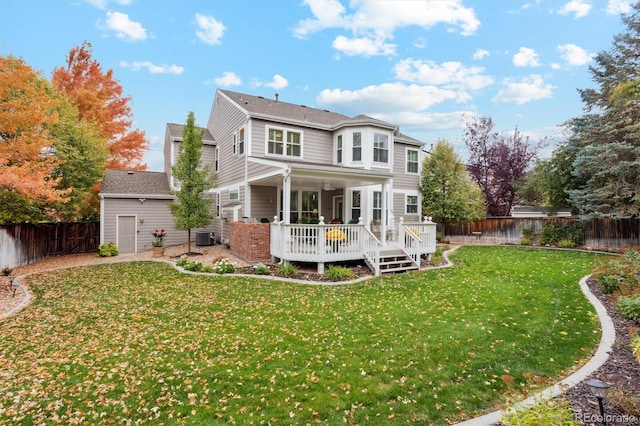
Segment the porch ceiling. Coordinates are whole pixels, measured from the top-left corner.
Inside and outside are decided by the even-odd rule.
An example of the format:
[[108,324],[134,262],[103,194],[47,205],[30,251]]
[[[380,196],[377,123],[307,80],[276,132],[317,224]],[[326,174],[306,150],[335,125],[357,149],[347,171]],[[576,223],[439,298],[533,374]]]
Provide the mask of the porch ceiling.
[[[386,183],[393,175],[387,172],[375,170],[376,171],[330,166],[300,165],[291,165],[291,185],[294,187],[315,187],[328,190],[339,189],[347,187],[372,185]],[[271,186],[283,185],[283,175],[273,175],[259,180],[252,181],[252,184]]]

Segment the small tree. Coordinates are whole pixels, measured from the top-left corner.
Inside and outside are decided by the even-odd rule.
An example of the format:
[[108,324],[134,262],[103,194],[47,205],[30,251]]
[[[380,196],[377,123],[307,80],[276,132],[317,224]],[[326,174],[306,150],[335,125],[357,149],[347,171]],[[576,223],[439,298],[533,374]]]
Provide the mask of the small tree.
[[202,166],[201,162],[203,130],[195,127],[195,117],[193,112],[189,112],[183,134],[183,138],[175,164],[172,168],[172,174],[180,183],[180,189],[172,191],[177,198],[176,202],[170,205],[171,212],[173,216],[176,229],[188,231],[188,252],[191,253],[191,229],[208,225],[212,219],[211,210],[211,198],[202,195],[206,191],[214,186],[216,177],[210,165]]
[[439,140],[433,149],[431,154],[423,163],[420,189],[422,194],[424,212],[434,217],[435,221],[445,224],[452,221],[464,221],[480,219],[485,217],[486,209],[483,195],[479,186],[469,179],[466,173],[465,167],[456,153],[452,145],[445,140]]

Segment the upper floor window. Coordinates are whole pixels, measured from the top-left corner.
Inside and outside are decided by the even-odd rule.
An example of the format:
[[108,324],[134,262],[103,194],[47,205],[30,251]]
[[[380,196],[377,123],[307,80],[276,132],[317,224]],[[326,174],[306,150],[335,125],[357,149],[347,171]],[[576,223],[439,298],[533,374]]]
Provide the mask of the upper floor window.
[[268,129],[267,153],[274,155],[283,155],[297,157],[302,157],[302,133],[288,130],[269,128]]
[[337,163],[342,163],[342,135],[338,135],[337,138],[337,152],[336,150]]
[[244,154],[245,144],[245,129],[241,128],[238,133],[238,154],[240,155]]
[[388,153],[389,151],[388,134],[374,133],[374,141],[373,158],[374,162],[384,163],[388,163]]
[[406,154],[406,173],[418,174],[419,170],[419,154],[417,150],[407,149]]
[[361,161],[362,159],[362,136],[361,132],[355,132],[353,133],[352,156],[352,161]]

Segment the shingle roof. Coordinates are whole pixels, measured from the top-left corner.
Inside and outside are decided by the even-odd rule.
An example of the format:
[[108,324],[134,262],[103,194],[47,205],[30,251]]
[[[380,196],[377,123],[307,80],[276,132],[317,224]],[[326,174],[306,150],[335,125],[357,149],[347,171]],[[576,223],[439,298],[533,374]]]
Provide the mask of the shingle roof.
[[276,117],[322,125],[331,126],[343,121],[351,119],[346,115],[302,105],[289,103],[274,99],[270,99],[260,96],[256,96],[225,90],[218,90],[239,106],[250,113]]
[[101,194],[146,195],[165,195],[170,196],[169,184],[167,175],[163,172],[135,171],[107,169],[106,174],[103,180]]
[[[180,124],[171,123],[167,123],[167,129],[169,136],[173,139],[182,139],[185,126]],[[207,142],[211,143],[215,142],[213,136],[208,129],[200,127],[196,128],[203,130],[203,142],[205,143]]]

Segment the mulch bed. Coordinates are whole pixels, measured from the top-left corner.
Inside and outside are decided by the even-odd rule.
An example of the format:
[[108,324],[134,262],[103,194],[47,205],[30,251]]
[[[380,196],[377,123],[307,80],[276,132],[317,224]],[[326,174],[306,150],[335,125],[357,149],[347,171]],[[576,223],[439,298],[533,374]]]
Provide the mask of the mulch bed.
[[[614,296],[603,293],[600,285],[593,279],[589,279],[588,285],[592,293],[602,302],[613,322],[616,333],[616,339],[608,359],[602,366],[592,373],[591,377],[600,379],[610,386],[609,393],[610,397],[603,399],[605,415],[613,416],[607,421],[607,425],[624,426],[640,426],[640,377],[640,364],[631,351],[630,342],[632,338],[640,333],[640,323],[621,316],[616,312]],[[565,396],[574,410],[578,419],[600,414],[597,401],[584,381],[565,392]],[[625,391],[634,396],[635,400],[628,399],[627,403],[631,403],[631,412],[615,406],[612,400],[615,390]],[[583,424],[600,424],[596,421]],[[632,409],[635,404],[635,411]]]

